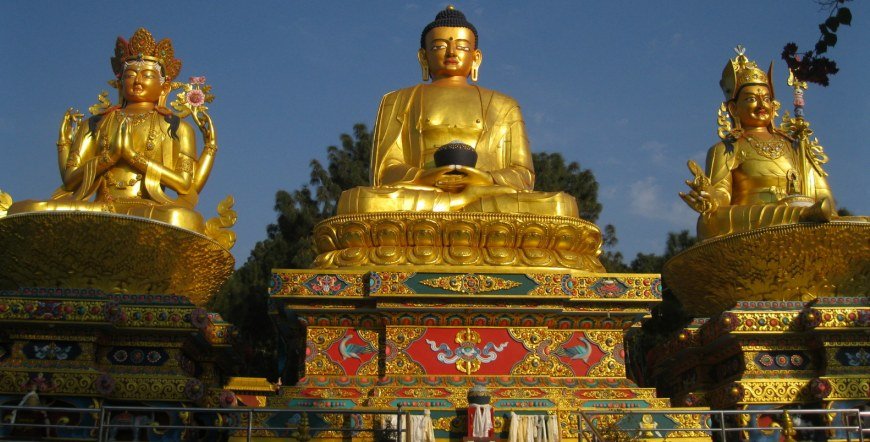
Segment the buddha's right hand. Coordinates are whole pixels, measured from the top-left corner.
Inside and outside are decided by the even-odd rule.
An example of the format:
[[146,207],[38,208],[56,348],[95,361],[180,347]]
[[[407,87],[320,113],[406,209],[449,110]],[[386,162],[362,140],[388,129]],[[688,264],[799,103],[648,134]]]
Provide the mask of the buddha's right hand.
[[443,183],[451,180],[447,178],[449,173],[454,171],[454,166],[443,166],[424,170],[414,181],[414,183],[426,186],[439,187],[438,182]]
[[698,164],[692,160],[688,160],[688,167],[693,175],[693,180],[685,180],[686,184],[690,187],[690,191],[687,193],[680,192],[679,195],[692,209],[702,214],[710,213],[716,210],[718,206],[710,191],[711,181],[706,175]]

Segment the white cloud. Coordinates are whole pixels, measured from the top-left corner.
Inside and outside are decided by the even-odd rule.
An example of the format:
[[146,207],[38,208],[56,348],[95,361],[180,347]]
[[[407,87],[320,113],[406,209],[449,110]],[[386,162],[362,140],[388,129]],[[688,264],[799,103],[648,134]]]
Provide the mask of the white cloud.
[[641,146],[641,150],[649,153],[651,161],[655,164],[660,165],[664,165],[668,163],[666,160],[666,149],[667,145],[658,141],[654,140],[644,142]]
[[661,187],[654,177],[650,176],[629,185],[629,197],[631,205],[631,212],[643,218],[665,221],[677,227],[683,227],[695,221],[697,215],[676,195],[663,197]]

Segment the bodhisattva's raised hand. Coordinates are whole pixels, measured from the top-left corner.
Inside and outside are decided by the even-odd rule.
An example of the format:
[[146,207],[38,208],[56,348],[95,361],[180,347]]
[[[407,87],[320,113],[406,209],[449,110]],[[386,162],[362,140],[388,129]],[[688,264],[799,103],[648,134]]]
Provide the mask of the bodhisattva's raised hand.
[[693,209],[701,214],[711,213],[717,209],[717,204],[710,192],[711,180],[706,175],[701,167],[692,160],[688,160],[688,167],[694,177],[693,180],[686,180],[686,184],[691,188],[688,193],[679,192],[679,196]]
[[69,146],[73,140],[74,130],[81,121],[84,115],[74,108],[68,108],[64,115],[60,126],[57,144],[59,146]]

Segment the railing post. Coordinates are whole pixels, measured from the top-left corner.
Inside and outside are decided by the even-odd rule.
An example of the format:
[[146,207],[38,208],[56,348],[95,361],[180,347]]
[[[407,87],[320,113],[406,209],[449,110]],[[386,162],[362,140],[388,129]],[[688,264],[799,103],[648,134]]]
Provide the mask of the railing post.
[[105,410],[101,404],[100,407],[99,419],[97,423],[98,427],[98,431],[97,442],[101,442],[105,439],[103,438],[104,434],[104,428]]
[[249,408],[248,411],[248,419],[247,432],[247,436],[246,441],[251,442],[252,438],[253,422],[254,415],[253,417],[253,408]]
[[726,428],[725,415],[724,411],[720,410],[720,428],[722,436],[722,442],[727,442],[727,435]]
[[401,442],[405,440],[404,435],[402,431],[402,407],[401,403],[400,403],[397,408],[397,442]]

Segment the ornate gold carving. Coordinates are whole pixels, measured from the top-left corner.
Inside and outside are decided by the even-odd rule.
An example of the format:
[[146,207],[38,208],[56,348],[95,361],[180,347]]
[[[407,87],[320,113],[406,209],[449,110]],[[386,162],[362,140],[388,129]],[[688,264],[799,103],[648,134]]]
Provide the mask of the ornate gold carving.
[[412,359],[405,353],[399,353],[394,358],[386,360],[386,372],[389,374],[421,374],[425,373],[425,368],[421,365]]
[[[315,241],[319,254],[315,262],[317,268],[354,267],[403,264],[463,266],[470,265],[557,267],[600,272],[604,270],[597,257],[600,252],[601,234],[596,225],[577,218],[522,214],[428,212],[386,212],[368,214],[342,215],[330,218],[315,227]],[[499,247],[491,248],[489,242],[498,237]],[[503,235],[514,235],[508,241]]]
[[622,330],[584,330],[583,332],[588,340],[599,347],[605,354],[598,363],[590,367],[587,376],[598,377],[625,377],[625,369],[624,362],[618,361],[614,353],[616,346],[622,344]]
[[228,229],[234,226],[237,220],[237,212],[233,210],[234,200],[232,196],[228,195],[225,199],[220,202],[217,207],[218,217],[212,218],[207,221],[205,227],[205,234],[216,241],[229,251],[236,242],[236,233]]
[[108,213],[80,212],[37,212],[10,216],[0,219],[0,258],[0,287],[94,287],[110,293],[156,293],[185,295],[195,304],[204,305],[230,275],[234,265],[233,255],[218,243],[200,234],[159,222]]
[[469,273],[450,276],[444,276],[420,281],[420,284],[435,288],[438,288],[454,292],[471,294],[478,293],[483,293],[492,291],[510,289],[521,285],[521,283],[502,278],[494,277],[488,275],[474,274]]
[[822,224],[802,224],[778,226],[711,239],[680,253],[665,264],[663,274],[670,287],[689,312],[699,316],[710,316],[728,308],[738,301],[777,300],[809,301],[821,296],[866,296],[866,287],[870,286],[870,260],[865,259],[870,253],[870,223],[850,221],[835,221]]
[[420,338],[424,333],[425,335],[427,329],[424,327],[387,327],[386,332],[386,341],[395,343],[397,350],[404,350],[412,343]]

